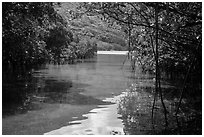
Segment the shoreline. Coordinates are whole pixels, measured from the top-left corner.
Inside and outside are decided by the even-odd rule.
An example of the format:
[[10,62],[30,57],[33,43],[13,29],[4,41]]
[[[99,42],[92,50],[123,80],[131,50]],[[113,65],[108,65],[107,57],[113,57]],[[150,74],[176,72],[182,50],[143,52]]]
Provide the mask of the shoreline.
[[121,55],[127,55],[128,51],[97,51],[97,54],[108,54]]

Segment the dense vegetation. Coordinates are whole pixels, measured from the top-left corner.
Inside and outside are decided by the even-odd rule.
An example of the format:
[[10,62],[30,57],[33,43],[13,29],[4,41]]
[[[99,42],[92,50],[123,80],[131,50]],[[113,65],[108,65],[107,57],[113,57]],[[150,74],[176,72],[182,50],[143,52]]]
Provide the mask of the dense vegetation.
[[2,35],[3,57],[2,61],[4,70],[13,70],[17,71],[20,70],[24,70],[35,65],[39,65],[48,61],[56,63],[73,63],[75,59],[79,58],[92,57],[96,49],[96,44],[88,39],[82,40],[75,37],[75,33],[68,26],[68,21],[63,19],[60,14],[58,14],[54,7],[56,7],[56,3],[3,3],[2,26],[3,26]]
[[[112,23],[108,22],[100,15],[89,15],[89,13],[82,3],[61,3],[59,7],[56,8],[58,12],[65,20],[69,20],[69,25],[70,29],[74,31],[78,38],[79,39],[87,38],[92,41],[94,41],[97,45],[97,49],[100,50],[127,50],[126,45],[125,34],[121,28],[121,26],[116,23]],[[71,20],[70,18],[71,15]]]

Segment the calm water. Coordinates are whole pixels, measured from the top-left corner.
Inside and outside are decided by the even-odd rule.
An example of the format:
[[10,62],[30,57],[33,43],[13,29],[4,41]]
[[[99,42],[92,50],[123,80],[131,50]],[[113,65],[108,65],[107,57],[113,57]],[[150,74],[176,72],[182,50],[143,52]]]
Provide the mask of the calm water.
[[[7,82],[3,83],[3,132],[8,135],[9,130],[4,132],[4,128],[8,129],[16,126],[10,126],[6,123],[16,123],[24,120],[23,127],[30,121],[25,119],[35,111],[37,113],[48,113],[42,110],[47,110],[50,104],[54,105],[59,104],[68,105],[74,106],[95,106],[95,108],[84,114],[82,113],[82,117],[72,117],[73,120],[78,119],[76,120],[84,119],[76,123],[83,123],[75,125],[76,121],[65,121],[72,129],[74,125],[76,129],[71,131],[67,130],[62,132],[61,130],[56,132],[54,131],[48,132],[48,134],[86,134],[87,130],[85,127],[89,126],[91,134],[110,134],[111,129],[104,129],[102,128],[120,129],[120,134],[123,134],[122,130],[123,126],[122,121],[117,113],[117,106],[115,101],[109,101],[114,97],[121,94],[132,83],[130,78],[132,74],[128,61],[127,60],[123,66],[123,62],[126,57],[125,53],[114,53],[113,55],[101,54],[99,53],[96,58],[85,60],[84,62],[71,65],[53,65],[49,64],[37,70],[33,70],[32,75],[24,78]],[[54,112],[55,115],[62,115],[62,109],[59,109],[60,113]],[[35,121],[42,119],[35,116]],[[21,131],[22,135],[27,131]],[[68,110],[72,112],[72,109]]]
[[[112,55],[108,55],[105,53],[101,54],[98,54],[96,60],[88,61],[87,62],[75,65],[60,66],[60,70],[58,70],[59,68],[49,69],[50,71],[48,75],[52,74],[56,75],[53,77],[60,77],[60,79],[67,76],[71,78],[74,83],[82,83],[89,86],[82,88],[85,90],[80,94],[89,95],[102,100],[105,102],[110,102],[115,104],[105,105],[98,105],[98,107],[92,110],[88,113],[82,115],[87,119],[73,121],[69,122],[69,125],[49,132],[44,134],[56,135],[61,134],[95,134],[99,135],[118,134],[125,134],[124,129],[124,124],[122,119],[122,115],[118,113],[118,107],[119,102],[124,95],[126,89],[130,87],[132,83],[136,81],[135,75],[130,68],[130,65],[128,61],[123,65],[126,55],[117,55],[117,53]],[[140,79],[138,84],[143,83],[142,79],[146,81],[148,86],[153,86],[153,79],[149,76],[142,75],[137,73],[137,78]]]
[[[153,99],[152,94],[154,90],[154,77],[150,75],[141,73],[139,68],[137,66],[135,72],[131,70],[129,60],[124,61],[126,57],[125,52],[116,54],[99,53],[96,58],[85,60],[84,62],[72,65],[46,65],[40,69],[36,70],[33,70],[32,75],[24,79],[20,79],[14,82],[3,83],[3,134],[38,134],[38,132],[44,134],[95,134],[99,135],[122,134],[153,134],[153,128],[151,124],[151,107]],[[157,99],[155,121],[155,125],[154,130],[162,130],[164,127],[164,122],[163,113],[159,99]],[[174,103],[165,98],[164,100],[170,113],[175,111]],[[167,82],[162,81],[162,88],[170,90],[176,88]],[[176,126],[175,122],[170,123],[171,128]],[[170,115],[169,117],[173,119]]]
[[86,85],[86,87],[83,87],[83,91],[80,94],[93,97],[99,99],[104,101],[102,102],[110,102],[115,104],[105,105],[98,105],[98,107],[90,111],[86,114],[83,114],[83,117],[87,119],[73,121],[69,122],[69,125],[53,131],[44,134],[96,134],[100,135],[109,134],[124,134],[122,120],[118,118],[122,115],[117,114],[117,102],[116,97],[130,85],[132,80],[128,78],[132,75],[129,69],[129,65],[127,62],[124,66],[122,64],[126,57],[126,55],[116,55],[98,54],[96,59],[87,60],[86,62],[75,65],[70,65],[60,66],[60,68],[53,66],[48,66],[53,68],[49,69],[48,75],[55,75],[52,77],[59,77],[59,79],[71,79],[73,83],[75,83],[77,88],[78,85]]

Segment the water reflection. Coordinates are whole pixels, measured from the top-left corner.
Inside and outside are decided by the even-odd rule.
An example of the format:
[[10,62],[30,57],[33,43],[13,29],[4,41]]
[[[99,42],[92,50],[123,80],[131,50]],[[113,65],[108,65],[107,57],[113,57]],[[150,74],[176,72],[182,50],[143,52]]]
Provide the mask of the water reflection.
[[35,92],[34,85],[33,87],[31,76],[27,76],[23,78],[21,77],[8,77],[5,81],[5,77],[3,80],[4,80],[2,84],[2,106],[3,106],[2,110],[3,114],[2,112],[3,117],[9,115],[17,113],[22,113],[26,112],[27,109],[31,109],[35,106],[30,105],[29,107],[29,99],[28,97],[31,91]]
[[[77,83],[78,88],[71,89],[73,84],[71,81],[59,81],[51,79],[44,79],[42,78],[38,79],[32,78],[32,81],[28,82],[28,80],[24,86],[24,84],[20,84],[16,82],[12,84],[2,86],[5,93],[4,95],[3,93],[3,102],[4,107],[3,108],[3,116],[12,115],[10,114],[24,113],[30,110],[40,109],[42,107],[40,107],[42,103],[63,103],[77,105],[81,105],[102,104],[107,104],[107,103],[95,98],[91,96],[86,96],[82,94],[81,94],[84,90],[84,89],[80,87],[85,87],[89,85]],[[22,81],[19,82],[22,83]]]

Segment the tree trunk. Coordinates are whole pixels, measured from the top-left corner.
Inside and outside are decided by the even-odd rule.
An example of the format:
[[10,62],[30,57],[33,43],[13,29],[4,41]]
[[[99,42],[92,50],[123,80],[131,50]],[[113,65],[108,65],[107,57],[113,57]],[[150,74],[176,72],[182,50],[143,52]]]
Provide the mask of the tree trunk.
[[156,3],[155,12],[155,17],[156,29],[155,34],[156,32],[155,39],[155,47],[156,45],[155,49],[155,53],[156,69],[156,83],[155,87],[156,89],[156,93],[159,93],[160,95],[161,102],[164,110],[165,122],[166,126],[168,126],[167,113],[167,111],[165,105],[163,101],[163,97],[161,87],[160,78],[159,63],[158,58],[159,60],[158,45],[158,3]]

